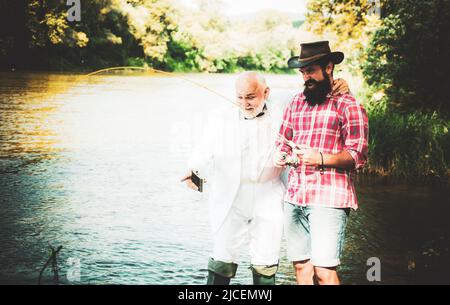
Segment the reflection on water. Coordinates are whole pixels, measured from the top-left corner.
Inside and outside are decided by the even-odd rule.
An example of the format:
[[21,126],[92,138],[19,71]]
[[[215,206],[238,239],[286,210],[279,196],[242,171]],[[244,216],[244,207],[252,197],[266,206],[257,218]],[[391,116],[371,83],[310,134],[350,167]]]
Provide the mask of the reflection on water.
[[[205,282],[207,260],[211,247],[205,198],[184,188],[178,181],[184,170],[192,134],[190,130],[205,112],[221,105],[222,101],[211,93],[176,78],[135,74],[86,77],[81,75],[0,73],[0,192],[0,260],[0,283],[37,283],[38,274],[48,256],[48,244],[64,246],[59,255],[62,283],[187,284],[201,284]],[[341,271],[343,282],[349,284],[366,284],[367,259],[372,256],[379,257],[382,263],[382,283],[441,283],[446,281],[441,270],[449,270],[450,229],[446,217],[449,213],[448,190],[436,191],[426,187],[377,185],[359,186],[360,209],[351,215],[345,252]],[[187,75],[228,97],[233,98],[234,75]],[[298,82],[297,76],[267,76],[273,90],[295,90]],[[294,284],[292,266],[286,261],[283,243],[281,266],[277,282],[284,284]],[[251,275],[248,269],[248,255],[244,255],[235,283],[242,284],[251,283]],[[66,276],[73,269],[68,259],[80,259],[81,281],[67,281]],[[46,273],[47,282],[51,281],[51,273]]]

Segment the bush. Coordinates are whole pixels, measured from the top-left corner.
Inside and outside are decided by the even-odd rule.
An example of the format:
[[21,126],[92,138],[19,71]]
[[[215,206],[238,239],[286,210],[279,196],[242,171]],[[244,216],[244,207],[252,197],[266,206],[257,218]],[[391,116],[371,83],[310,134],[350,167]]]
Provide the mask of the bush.
[[370,125],[369,148],[369,163],[367,168],[368,172],[384,175],[388,175],[408,180],[433,180],[448,181],[448,166],[450,155],[450,136],[449,132],[450,126],[449,121],[439,116],[437,112],[425,113],[418,111],[407,114],[401,114],[387,110],[386,99],[374,105],[367,105]]

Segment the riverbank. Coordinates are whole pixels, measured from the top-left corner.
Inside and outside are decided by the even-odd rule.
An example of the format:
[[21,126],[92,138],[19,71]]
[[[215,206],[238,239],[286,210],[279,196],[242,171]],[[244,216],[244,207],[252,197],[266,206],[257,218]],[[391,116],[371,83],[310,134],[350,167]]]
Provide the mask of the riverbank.
[[369,106],[367,110],[369,117],[369,162],[364,172],[368,174],[375,174],[381,177],[388,177],[394,181],[398,181],[445,184],[450,184],[450,171],[448,166],[450,162],[450,120],[444,118],[436,112],[430,113],[416,111],[411,113],[400,113],[390,110],[381,110]]

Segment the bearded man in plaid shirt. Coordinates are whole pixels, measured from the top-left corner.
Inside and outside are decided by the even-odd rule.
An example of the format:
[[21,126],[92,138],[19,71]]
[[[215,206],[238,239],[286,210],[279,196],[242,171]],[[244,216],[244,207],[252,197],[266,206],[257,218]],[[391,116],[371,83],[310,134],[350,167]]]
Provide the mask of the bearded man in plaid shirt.
[[336,268],[340,263],[346,223],[351,209],[357,210],[358,205],[353,180],[354,173],[366,163],[368,155],[368,120],[366,112],[350,93],[334,96],[330,95],[333,76],[334,65],[342,62],[344,58],[343,52],[331,52],[327,40],[318,42],[301,44],[301,56],[292,57],[288,62],[289,67],[299,69],[305,82],[304,91],[296,95],[285,109],[277,143],[279,151],[274,158],[275,165],[281,167],[291,164],[284,207],[288,257],[293,263],[298,284],[313,284],[314,280],[320,284],[340,284]]

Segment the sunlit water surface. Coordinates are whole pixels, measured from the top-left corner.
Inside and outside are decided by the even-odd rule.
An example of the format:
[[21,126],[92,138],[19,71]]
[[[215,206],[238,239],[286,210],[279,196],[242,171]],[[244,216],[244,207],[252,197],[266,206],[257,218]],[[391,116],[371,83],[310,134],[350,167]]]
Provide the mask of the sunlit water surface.
[[[207,260],[212,246],[207,219],[206,197],[185,188],[178,180],[186,171],[186,162],[193,137],[192,126],[201,122],[204,113],[227,103],[217,95],[176,77],[141,74],[100,75],[88,78],[82,75],[38,73],[1,73],[0,78],[0,260],[0,283],[35,284],[49,255],[48,244],[63,247],[58,256],[60,284],[205,284]],[[366,277],[368,257],[379,257],[382,264],[382,284],[433,283],[448,283],[442,270],[449,270],[449,191],[424,187],[366,183],[358,187],[360,210],[351,214],[340,275],[344,284],[369,284]],[[182,75],[232,99],[235,75],[195,75]],[[273,92],[297,91],[300,85],[299,76],[267,75]],[[281,265],[277,280],[279,284],[295,284],[292,267],[287,260],[283,241]],[[240,267],[233,284],[251,284],[248,251],[244,250]],[[49,268],[43,275],[43,283],[54,283]],[[71,276],[78,260],[80,264],[80,279]]]

